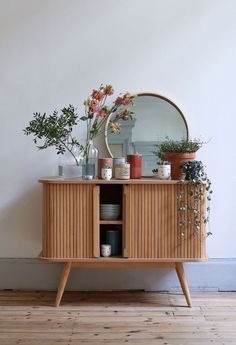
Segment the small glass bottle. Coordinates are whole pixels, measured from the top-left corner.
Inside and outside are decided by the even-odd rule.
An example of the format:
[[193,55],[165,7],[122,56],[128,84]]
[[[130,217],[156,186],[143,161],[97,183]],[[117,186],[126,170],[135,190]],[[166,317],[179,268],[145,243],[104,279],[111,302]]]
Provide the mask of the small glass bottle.
[[86,154],[84,158],[84,162],[82,172],[82,178],[85,179],[93,179],[98,177],[98,162],[99,152],[94,143],[92,139],[91,138],[88,142],[87,147]]

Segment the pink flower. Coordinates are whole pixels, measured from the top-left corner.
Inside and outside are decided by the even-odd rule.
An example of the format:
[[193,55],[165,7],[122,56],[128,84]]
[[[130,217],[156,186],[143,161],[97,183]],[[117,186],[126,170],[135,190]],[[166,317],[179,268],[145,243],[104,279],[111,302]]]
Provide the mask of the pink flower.
[[120,96],[115,100],[115,104],[119,106],[120,105],[124,105],[126,106],[133,103],[133,100],[134,96],[133,96],[129,93],[128,92],[121,97]]
[[126,114],[123,118],[124,121],[128,121],[129,120],[129,116],[127,115]]
[[106,110],[103,108],[98,111],[98,115],[101,117],[105,117],[106,115]]
[[133,112],[126,108],[127,109],[125,109],[121,111],[116,113],[115,117],[117,118],[115,119],[122,119],[124,121],[129,121],[127,120],[132,119],[132,116]]
[[91,100],[90,105],[89,103],[89,107],[88,109],[89,113],[96,113],[98,110],[98,101],[96,100]]
[[114,133],[119,133],[120,131],[120,124],[118,122],[115,122],[111,123],[111,132]]
[[123,98],[119,96],[118,96],[115,101],[114,103],[117,105],[121,105],[123,101]]
[[104,97],[104,93],[102,91],[98,90],[93,90],[92,95],[91,95],[94,100],[101,101]]
[[109,96],[113,94],[114,92],[114,90],[112,85],[106,85],[104,88],[104,93],[105,95],[109,95]]
[[124,105],[128,105],[132,103],[132,100],[127,98],[123,100],[122,104]]
[[126,95],[125,93],[122,99],[122,104],[124,105],[128,105],[132,103],[132,99],[133,97],[130,93],[126,93]]

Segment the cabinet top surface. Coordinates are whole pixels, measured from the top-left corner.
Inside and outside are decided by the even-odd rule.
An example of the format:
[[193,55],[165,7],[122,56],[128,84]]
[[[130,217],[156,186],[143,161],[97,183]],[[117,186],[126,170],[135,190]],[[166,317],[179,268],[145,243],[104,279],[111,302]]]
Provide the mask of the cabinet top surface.
[[80,178],[70,179],[68,179],[56,176],[52,176],[54,177],[44,177],[39,179],[39,182],[42,183],[63,184],[176,184],[180,181],[176,180],[159,180],[153,177],[150,177],[138,179],[132,179],[126,180],[112,179],[108,181],[102,179],[84,180]]

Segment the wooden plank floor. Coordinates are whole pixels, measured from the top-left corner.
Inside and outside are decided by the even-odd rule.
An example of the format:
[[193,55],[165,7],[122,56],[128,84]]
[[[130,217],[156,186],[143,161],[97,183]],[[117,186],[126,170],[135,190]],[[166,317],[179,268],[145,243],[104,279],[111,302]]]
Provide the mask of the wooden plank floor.
[[137,292],[112,292],[94,293],[66,292],[63,298],[60,308],[52,307],[55,296],[55,292],[30,292],[0,291],[0,345],[77,345],[83,344],[90,345],[114,345],[118,344],[145,345],[153,344],[158,345],[236,345],[236,292],[198,292],[192,293],[193,305],[192,309],[186,307],[186,303],[182,294],[172,293]]

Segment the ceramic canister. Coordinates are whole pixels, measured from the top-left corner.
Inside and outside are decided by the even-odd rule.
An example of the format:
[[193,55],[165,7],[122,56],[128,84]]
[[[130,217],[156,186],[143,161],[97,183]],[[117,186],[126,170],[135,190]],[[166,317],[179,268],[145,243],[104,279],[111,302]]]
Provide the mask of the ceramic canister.
[[126,163],[122,164],[116,164],[115,169],[115,178],[118,179],[130,179],[130,165],[129,163]]
[[130,164],[130,178],[133,179],[140,179],[142,175],[142,155],[138,154],[131,154],[127,155],[127,160]]
[[113,159],[113,177],[115,177],[115,168],[117,164],[124,164],[126,161],[125,157],[116,157],[114,158]]
[[107,230],[106,233],[106,243],[111,245],[111,255],[120,255],[122,251],[122,248],[121,243],[122,245],[121,238],[121,231],[119,230]]

